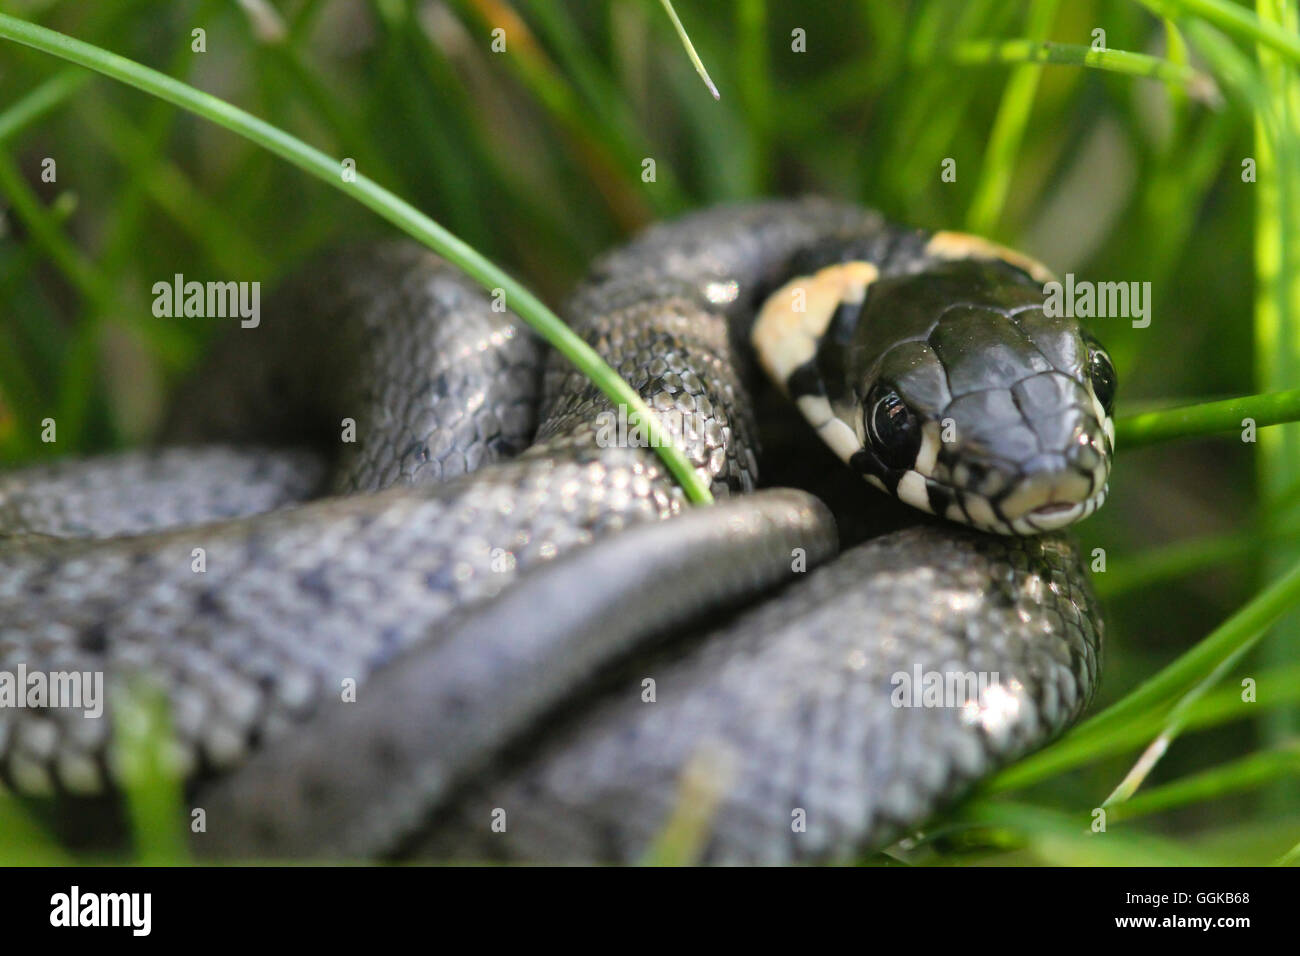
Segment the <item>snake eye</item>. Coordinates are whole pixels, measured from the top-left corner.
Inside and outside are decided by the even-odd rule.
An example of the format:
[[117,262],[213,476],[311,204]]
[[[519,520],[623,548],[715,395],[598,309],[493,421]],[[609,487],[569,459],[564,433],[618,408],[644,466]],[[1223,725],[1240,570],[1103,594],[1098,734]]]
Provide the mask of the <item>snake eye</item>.
[[1088,375],[1097,399],[1107,415],[1111,415],[1117,386],[1117,376],[1113,365],[1107,353],[1095,342],[1089,342]]
[[914,466],[921,442],[921,427],[917,416],[906,404],[896,390],[886,384],[878,384],[870,390],[865,408],[867,437],[877,457],[888,467],[898,470],[904,470]]

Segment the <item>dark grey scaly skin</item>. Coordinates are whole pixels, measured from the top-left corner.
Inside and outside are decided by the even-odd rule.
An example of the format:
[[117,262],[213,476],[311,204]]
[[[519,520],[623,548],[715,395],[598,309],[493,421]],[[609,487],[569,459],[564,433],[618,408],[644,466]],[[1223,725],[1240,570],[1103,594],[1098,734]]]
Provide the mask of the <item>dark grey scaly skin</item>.
[[[696,633],[654,657],[629,663],[606,681],[601,696],[541,741],[521,749],[447,809],[408,851],[417,856],[562,861],[643,859],[665,823],[696,792],[715,793],[703,861],[783,863],[798,860],[851,860],[859,851],[898,839],[992,771],[1050,739],[1082,713],[1099,676],[1098,609],[1083,579],[1073,545],[1061,538],[992,538],[956,528],[912,528],[859,546],[715,631]],[[983,671],[1007,689],[980,708],[894,708],[892,674]],[[491,831],[495,808],[507,813],[507,834]],[[641,700],[646,677],[656,680],[657,702]],[[799,810],[806,821],[805,832],[793,832]]]
[[[344,249],[312,261],[277,296],[263,327],[227,336],[178,398],[166,436],[169,443],[260,441],[267,445],[310,444],[331,454],[334,492],[372,491],[399,485],[439,483],[516,456],[533,441],[543,349],[525,327],[425,249],[409,243],[386,243],[375,246]],[[345,418],[355,421],[356,441],[341,441]]]
[[[330,317],[316,328],[341,335],[345,350],[287,332],[289,311],[265,310],[262,329],[236,333],[236,350],[295,352],[311,370],[299,381],[244,363],[252,422],[231,406],[178,434],[255,437],[282,440],[281,423],[307,413],[279,403],[297,394],[333,394],[306,432],[337,436],[341,416],[357,419],[357,448],[345,448],[335,487],[365,490],[264,515],[265,491],[235,519],[92,542],[48,536],[153,529],[167,520],[146,515],[87,523],[29,503],[59,501],[55,485],[24,493],[25,472],[9,476],[0,508],[26,515],[14,536],[0,540],[0,669],[105,669],[115,682],[139,670],[161,682],[173,703],[177,750],[196,804],[214,809],[198,849],[211,853],[482,854],[550,859],[640,859],[689,779],[722,777],[706,858],[727,861],[843,857],[893,838],[992,769],[1050,738],[1079,714],[1095,688],[1101,626],[1072,546],[1064,539],[994,539],[951,527],[912,529],[852,551],[719,627],[680,625],[697,610],[773,591],[801,545],[813,564],[827,549],[829,518],[807,499],[747,496],[707,513],[691,514],[710,562],[682,560],[693,586],[655,596],[643,613],[606,613],[620,628],[540,628],[529,593],[559,595],[558,609],[589,605],[606,566],[627,590],[638,525],[679,514],[685,503],[650,449],[601,447],[595,418],[609,403],[557,357],[551,357],[536,444],[521,456],[433,486],[421,474],[467,440],[499,450],[465,455],[467,467],[507,455],[518,438],[528,345],[450,387],[467,364],[422,361],[420,342],[439,342],[435,357],[454,347],[436,329],[470,315],[489,354],[527,340],[464,281],[416,254],[389,249],[318,272],[289,308]],[[831,238],[876,241],[881,272],[923,270],[923,235],[884,227],[876,215],[815,200],[710,211],[661,228],[601,260],[566,310],[570,322],[658,409],[683,411],[701,440],[687,450],[720,497],[755,488],[757,463],[741,342],[757,296],[782,278],[794,256]],[[115,771],[105,754],[109,724],[66,712],[0,710],[0,777],[23,794],[111,790]],[[910,668],[997,671],[1008,692],[1004,727],[948,709],[891,707],[887,675]],[[574,666],[521,666],[508,635],[528,635],[534,663],[579,647]],[[479,386],[478,408],[515,410],[476,419],[446,397]],[[483,698],[499,685],[512,704],[506,721]],[[428,671],[449,687],[442,698],[408,676]],[[657,680],[657,703],[641,703],[641,677]],[[359,681],[358,704],[339,701],[344,679]],[[229,500],[183,513],[219,519]],[[507,810],[506,832],[490,831],[492,808]],[[206,386],[210,406],[242,393]],[[206,572],[192,571],[192,549],[206,549]],[[791,812],[806,811],[807,833],[792,832]],[[502,368],[521,370],[499,394]],[[351,746],[332,748],[330,733],[344,733]],[[390,392],[378,376],[408,384]],[[73,468],[83,487],[92,466]]]
[[320,491],[329,473],[323,457],[309,450],[212,445],[125,452],[87,460],[63,460],[0,475],[0,535],[41,534],[63,537],[106,538],[261,513],[305,501]]
[[[250,853],[280,857],[398,855],[425,830],[429,816],[475,772],[484,769],[503,743],[534,730],[540,718],[578,699],[602,671],[692,620],[704,606],[720,610],[792,578],[792,549],[802,548],[813,565],[833,555],[836,543],[833,523],[821,502],[803,492],[779,488],[689,511],[673,521],[642,523],[529,573],[494,602],[446,623],[436,635],[375,675],[357,705],[332,709],[317,720],[311,734],[288,735],[255,755],[242,769],[205,788],[200,802],[220,827],[197,848],[208,854]],[[391,712],[394,700],[403,702],[399,718]]]

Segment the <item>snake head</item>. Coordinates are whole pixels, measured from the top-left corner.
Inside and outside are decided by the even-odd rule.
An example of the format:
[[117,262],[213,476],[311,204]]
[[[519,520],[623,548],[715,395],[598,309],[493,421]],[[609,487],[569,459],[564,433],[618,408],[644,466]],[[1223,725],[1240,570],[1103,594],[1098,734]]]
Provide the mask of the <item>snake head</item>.
[[[1106,351],[1075,319],[1045,313],[1043,286],[1017,265],[999,259],[937,262],[920,272],[877,278],[875,268],[863,262],[839,263],[801,280],[821,313],[799,320],[814,341],[799,361],[786,354],[780,380],[825,441],[871,484],[924,511],[995,533],[1030,535],[1062,528],[1091,514],[1104,502],[1115,440],[1111,412],[1117,379]],[[783,289],[768,300],[755,331],[755,343],[770,373],[774,364],[764,352],[778,323],[769,311],[782,303]]]

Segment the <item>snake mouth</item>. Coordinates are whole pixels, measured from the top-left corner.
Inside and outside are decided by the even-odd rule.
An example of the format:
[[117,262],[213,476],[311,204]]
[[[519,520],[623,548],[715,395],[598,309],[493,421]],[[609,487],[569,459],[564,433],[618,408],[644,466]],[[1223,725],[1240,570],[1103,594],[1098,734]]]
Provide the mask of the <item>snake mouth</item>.
[[1084,510],[1088,502],[1055,502],[1040,506],[1031,510],[1023,519],[1037,528],[1046,531],[1055,530],[1073,523],[1084,516]]
[[1108,485],[1103,482],[1100,491],[1086,499],[1079,501],[1053,501],[1036,507],[1022,515],[1010,520],[1011,527],[1017,534],[1030,535],[1059,530],[1075,523],[1091,515],[1104,503],[1108,490]]
[[[988,497],[967,486],[955,486],[910,469],[902,475],[893,490],[898,499],[919,509],[983,531],[1012,536],[1033,536],[1062,529],[1088,517],[1105,503],[1109,485],[1102,476],[1098,478],[1097,490],[1086,498],[1071,500],[1050,500],[1038,504],[1026,511],[1007,512],[1007,495]],[[867,480],[886,491],[890,489],[874,475],[867,475]]]

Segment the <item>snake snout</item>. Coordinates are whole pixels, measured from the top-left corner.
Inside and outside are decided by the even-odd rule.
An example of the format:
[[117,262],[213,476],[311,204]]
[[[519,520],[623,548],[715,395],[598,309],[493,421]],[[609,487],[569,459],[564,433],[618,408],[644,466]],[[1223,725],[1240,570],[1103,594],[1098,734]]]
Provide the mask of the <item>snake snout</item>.
[[1100,411],[1091,392],[1074,377],[1056,370],[1029,377],[1012,387],[1011,395],[1020,418],[1020,427],[1033,436],[1035,450],[1026,445],[1020,458],[1012,458],[1020,475],[996,504],[996,511],[1020,534],[1030,534],[1059,529],[1090,515],[1102,502],[1106,494],[1112,443],[1105,426],[1105,413]]
[[1061,528],[1090,515],[1105,501],[1112,442],[1090,391],[1070,375],[1055,370],[1032,375],[1007,388],[971,393],[951,403],[946,411],[957,438],[940,451],[936,477],[952,487],[971,523],[1005,533],[1030,535]]

